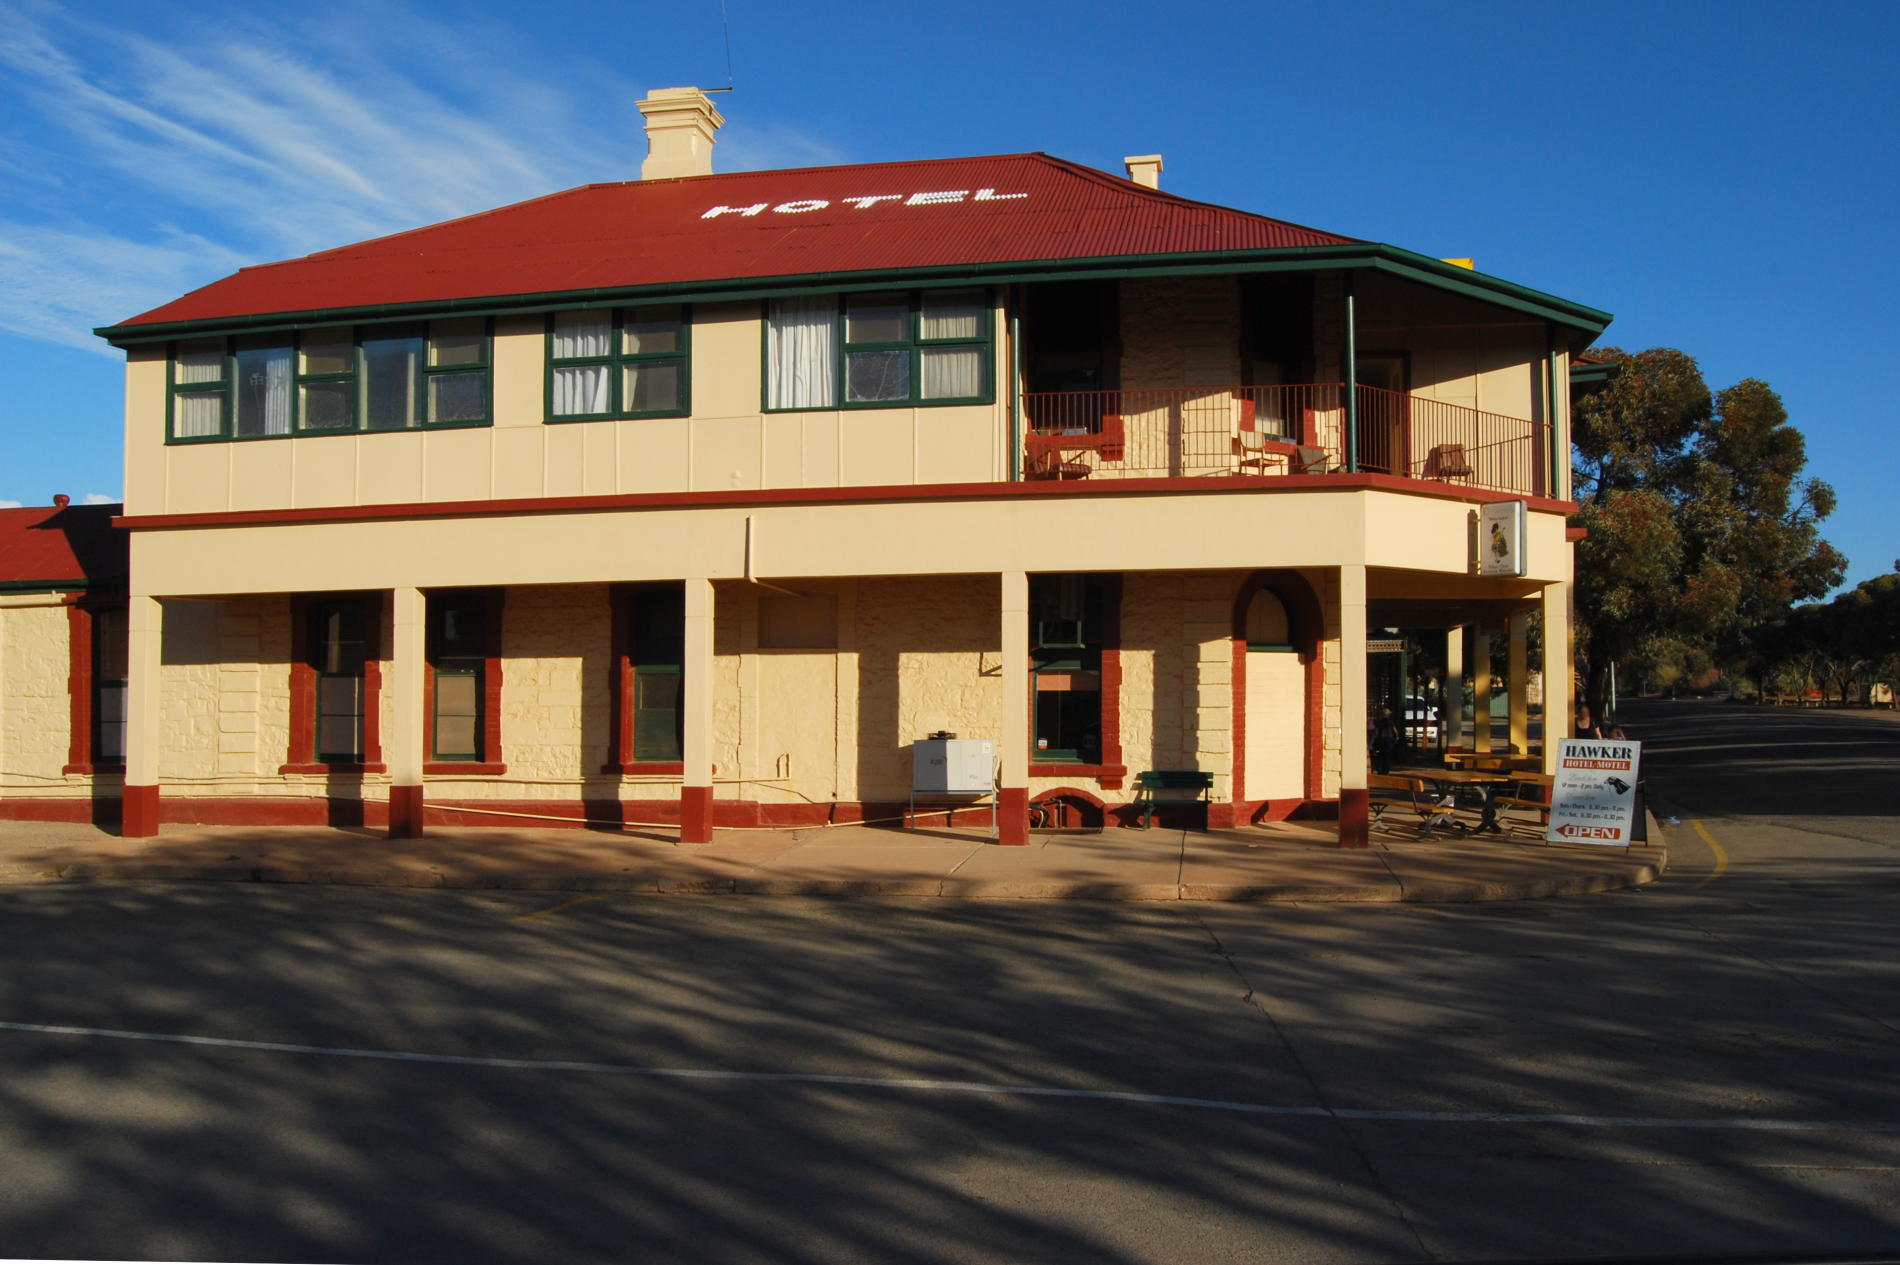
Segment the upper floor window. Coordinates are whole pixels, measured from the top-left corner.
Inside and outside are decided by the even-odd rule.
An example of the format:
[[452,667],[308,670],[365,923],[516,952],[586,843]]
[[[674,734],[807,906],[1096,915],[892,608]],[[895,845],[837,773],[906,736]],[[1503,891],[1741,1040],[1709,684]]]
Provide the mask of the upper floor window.
[[680,305],[651,306],[552,313],[549,321],[548,417],[555,421],[627,417],[681,416],[689,411],[688,376],[688,322]]
[[306,330],[300,334],[199,340],[175,344],[171,365],[169,439],[176,441],[220,440],[488,424],[489,418],[489,334],[484,317],[403,324]]
[[909,292],[899,291],[772,301],[766,323],[765,405],[769,410],[988,402],[991,397],[991,313],[982,289]]

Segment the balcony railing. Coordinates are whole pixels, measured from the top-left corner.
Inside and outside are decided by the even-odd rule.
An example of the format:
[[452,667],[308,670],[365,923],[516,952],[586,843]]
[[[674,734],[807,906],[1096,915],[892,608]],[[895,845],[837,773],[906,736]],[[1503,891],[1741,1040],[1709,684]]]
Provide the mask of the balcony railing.
[[1356,416],[1349,416],[1343,383],[1268,386],[1169,388],[1024,394],[1022,401],[1025,424],[1024,478],[1031,479],[1182,477],[1229,474],[1291,475],[1367,471],[1526,495],[1546,493],[1550,426],[1369,386],[1356,387]]

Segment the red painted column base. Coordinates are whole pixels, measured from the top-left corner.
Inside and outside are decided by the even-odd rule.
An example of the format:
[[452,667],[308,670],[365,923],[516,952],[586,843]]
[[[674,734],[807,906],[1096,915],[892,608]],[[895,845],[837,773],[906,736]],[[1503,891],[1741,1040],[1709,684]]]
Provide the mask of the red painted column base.
[[122,814],[120,835],[129,838],[145,838],[157,836],[159,830],[160,792],[158,785],[144,786],[125,785],[123,789],[121,807]]
[[681,790],[680,812],[681,816],[681,842],[697,844],[710,843],[713,836],[712,825],[713,787],[683,786]]
[[1341,788],[1339,803],[1339,847],[1344,848],[1369,848],[1369,791],[1364,788],[1349,789]]
[[387,837],[394,839],[411,839],[424,837],[424,787],[418,786],[391,785],[390,792]]
[[1005,846],[1026,846],[1029,842],[1029,794],[1027,788],[1001,788],[997,793],[998,843]]

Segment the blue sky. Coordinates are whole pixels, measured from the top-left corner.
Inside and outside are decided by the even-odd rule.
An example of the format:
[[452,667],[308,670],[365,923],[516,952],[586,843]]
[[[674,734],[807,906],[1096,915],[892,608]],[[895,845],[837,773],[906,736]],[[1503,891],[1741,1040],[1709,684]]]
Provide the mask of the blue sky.
[[[1714,389],[1753,375],[1776,387],[1807,440],[1811,472],[1835,486],[1841,506],[1823,530],[1850,557],[1849,583],[1888,571],[1900,551],[1891,511],[1900,474],[1900,369],[1894,344],[1900,256],[1893,227],[1900,177],[1890,138],[1900,99],[1890,54],[1900,28],[1895,4],[1482,4],[964,3],[953,6],[728,0],[733,83],[715,162],[721,170],[1042,150],[1119,173],[1123,155],[1161,151],[1167,190],[1441,256],[1474,256],[1480,269],[1616,313],[1606,340],[1627,348],[1674,345],[1697,357]],[[283,258],[584,183],[635,178],[644,149],[634,102],[652,87],[726,84],[720,0],[271,4],[0,1],[0,372],[0,502],[47,503],[54,492],[116,500],[121,485],[119,356],[89,333],[250,263]]]

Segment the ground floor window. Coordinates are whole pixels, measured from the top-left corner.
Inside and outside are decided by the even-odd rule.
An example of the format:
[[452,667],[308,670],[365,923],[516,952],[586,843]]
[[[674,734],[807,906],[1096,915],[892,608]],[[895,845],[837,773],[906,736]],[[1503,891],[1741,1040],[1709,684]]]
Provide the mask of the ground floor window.
[[614,592],[614,736],[609,771],[677,771],[683,758],[684,646],[684,586],[677,583],[617,586]]
[[115,765],[124,763],[126,750],[128,633],[126,608],[120,606],[95,609],[91,614],[93,674],[92,679],[91,762],[97,765]]
[[89,774],[122,768],[125,759],[127,735],[128,632],[126,607],[121,602],[82,597],[74,599],[68,609],[69,662],[68,675],[70,733],[65,774]]
[[427,749],[430,761],[453,766],[453,770],[428,767],[425,771],[469,771],[475,766],[487,773],[506,772],[501,764],[500,719],[502,590],[470,590],[435,591],[426,595],[425,654],[428,670]]
[[1097,764],[1102,761],[1104,724],[1103,652],[1115,588],[1111,577],[1080,575],[1037,575],[1030,578],[1032,713],[1032,749],[1034,761]]
[[364,602],[357,600],[334,600],[317,603],[311,610],[311,666],[315,674],[316,692],[314,751],[319,762],[359,763],[364,757],[365,667],[368,656],[368,620]]
[[291,600],[292,645],[289,749],[281,773],[327,773],[341,771],[382,771],[379,708],[383,606],[380,594],[300,596]]

